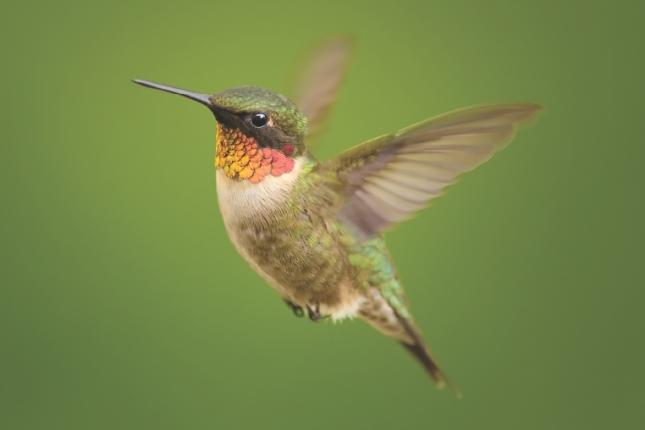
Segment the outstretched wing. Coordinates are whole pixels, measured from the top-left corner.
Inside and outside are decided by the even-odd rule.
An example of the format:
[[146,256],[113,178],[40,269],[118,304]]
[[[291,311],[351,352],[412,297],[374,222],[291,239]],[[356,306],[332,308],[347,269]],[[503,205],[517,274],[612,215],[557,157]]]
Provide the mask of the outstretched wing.
[[392,134],[380,137],[350,149],[325,166],[335,171],[341,184],[345,199],[339,214],[341,220],[354,228],[365,239],[375,236],[392,225],[407,218],[438,196],[463,173],[471,170],[486,161],[497,151],[510,142],[518,125],[532,118],[541,109],[538,105],[526,103],[483,106],[463,109],[432,118]]
[[301,111],[307,116],[309,124],[308,135],[313,135],[319,131],[336,98],[339,89],[348,67],[353,45],[348,38],[335,38],[324,43],[313,51],[305,65],[295,88],[295,101]]

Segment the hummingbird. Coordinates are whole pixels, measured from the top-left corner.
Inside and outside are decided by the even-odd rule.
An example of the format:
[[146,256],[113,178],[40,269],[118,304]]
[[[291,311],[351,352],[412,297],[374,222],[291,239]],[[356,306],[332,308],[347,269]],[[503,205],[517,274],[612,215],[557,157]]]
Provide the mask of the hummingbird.
[[414,356],[440,389],[450,383],[425,344],[412,316],[402,285],[384,239],[384,233],[428,205],[462,174],[482,164],[510,142],[519,126],[535,117],[541,106],[533,103],[512,103],[483,105],[457,110],[422,121],[398,131],[375,138],[353,147],[331,160],[318,161],[309,148],[324,123],[349,63],[351,44],[342,38],[325,43],[314,51],[298,83],[296,102],[268,89],[250,86],[229,89],[213,94],[198,93],[143,80],[133,80],[137,84],[188,98],[205,106],[215,116],[216,132],[214,161],[218,202],[224,225],[234,246],[243,258],[281,297],[297,317],[307,316],[310,320],[360,318],[380,332],[398,342]]

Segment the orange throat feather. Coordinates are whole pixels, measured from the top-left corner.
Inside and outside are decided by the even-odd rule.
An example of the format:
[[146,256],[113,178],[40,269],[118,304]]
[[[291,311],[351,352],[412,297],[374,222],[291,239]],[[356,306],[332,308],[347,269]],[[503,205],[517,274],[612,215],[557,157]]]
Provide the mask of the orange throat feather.
[[293,170],[295,160],[279,150],[268,148],[262,148],[253,137],[247,136],[237,129],[223,127],[217,123],[215,167],[222,168],[227,177],[238,180],[247,180],[252,183],[257,184],[269,175],[278,176]]

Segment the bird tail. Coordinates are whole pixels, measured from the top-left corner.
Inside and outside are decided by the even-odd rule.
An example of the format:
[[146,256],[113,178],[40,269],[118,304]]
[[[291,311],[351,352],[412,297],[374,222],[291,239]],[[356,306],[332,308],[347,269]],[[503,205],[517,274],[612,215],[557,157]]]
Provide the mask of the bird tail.
[[371,291],[367,300],[358,312],[362,319],[387,336],[395,338],[423,367],[435,383],[438,389],[442,389],[447,386],[453,391],[458,398],[461,398],[461,393],[440,368],[430,353],[419,333],[410,319],[399,314],[383,297],[378,291]]
[[410,321],[397,314],[398,319],[406,332],[409,336],[411,341],[400,340],[399,342],[423,367],[434,381],[438,389],[442,389],[447,386],[453,391],[457,398],[461,398],[462,396],[458,388],[451,381],[441,369],[428,350],[423,341],[419,333],[411,323]]

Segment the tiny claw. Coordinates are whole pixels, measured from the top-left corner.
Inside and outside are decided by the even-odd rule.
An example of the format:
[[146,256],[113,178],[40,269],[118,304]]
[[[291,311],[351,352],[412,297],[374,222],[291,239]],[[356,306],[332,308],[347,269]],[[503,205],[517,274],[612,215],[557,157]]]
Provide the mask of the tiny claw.
[[329,317],[321,314],[320,309],[320,305],[316,304],[314,307],[307,305],[307,310],[308,316],[310,320],[316,322],[327,317]]
[[286,300],[284,300],[287,305],[292,311],[296,317],[301,318],[304,316],[304,311],[302,307],[297,305],[290,301],[285,299]]

